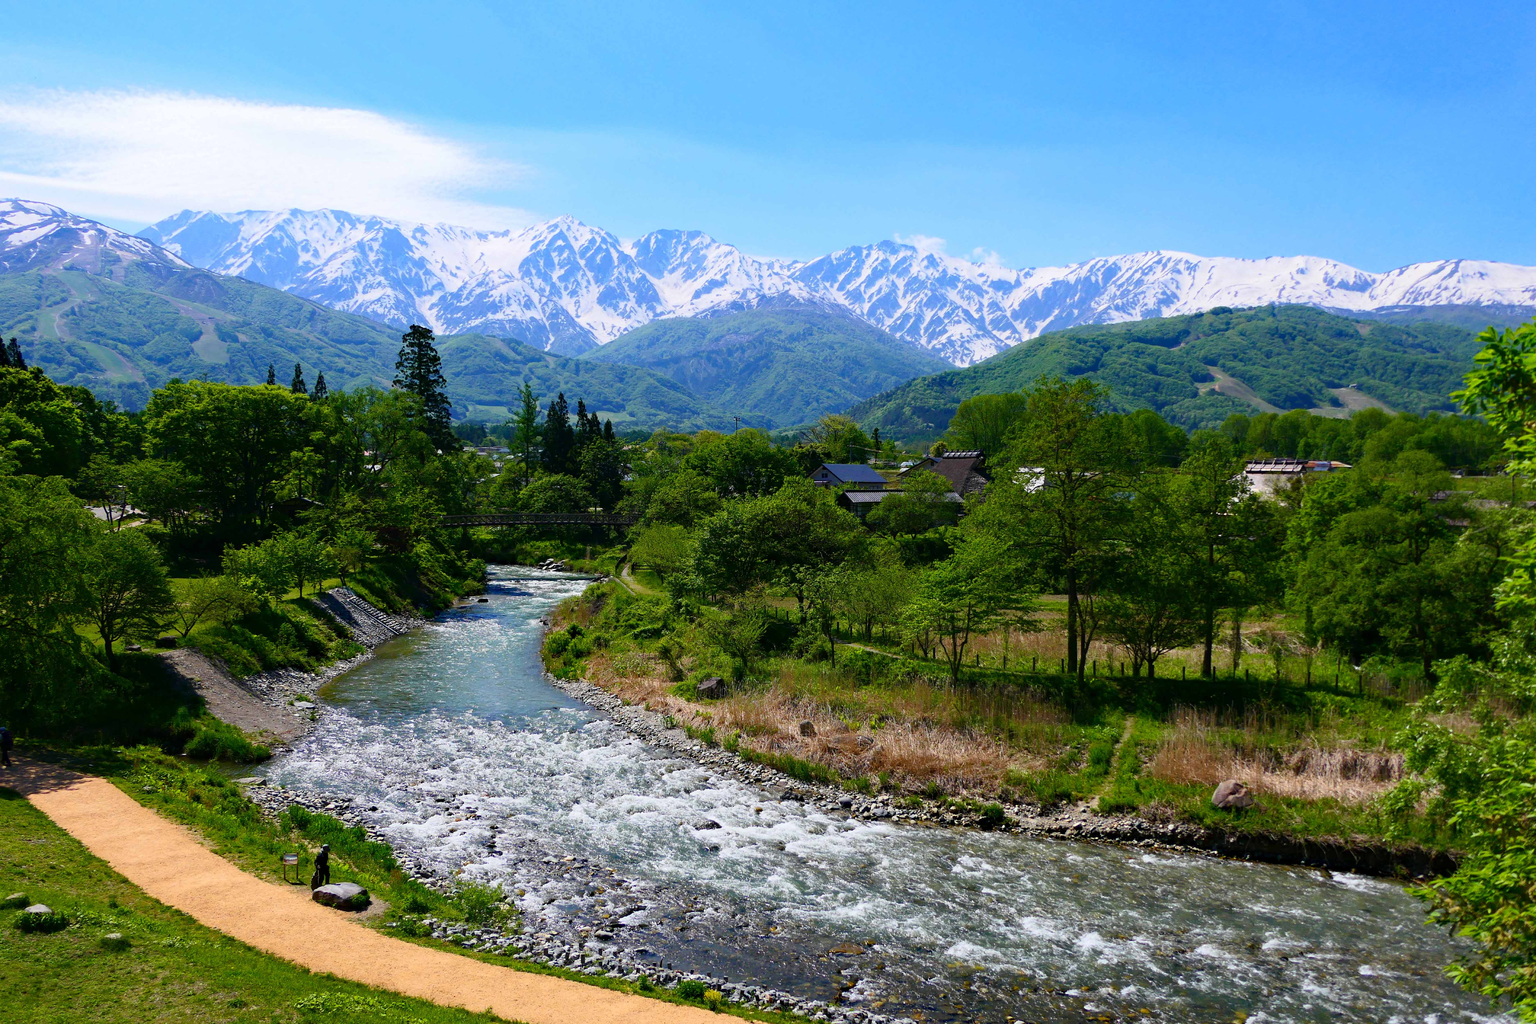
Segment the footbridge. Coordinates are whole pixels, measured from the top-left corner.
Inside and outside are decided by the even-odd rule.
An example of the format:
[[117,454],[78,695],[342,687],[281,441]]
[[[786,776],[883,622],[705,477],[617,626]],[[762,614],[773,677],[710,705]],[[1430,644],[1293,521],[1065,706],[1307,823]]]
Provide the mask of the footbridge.
[[626,528],[638,521],[638,515],[617,513],[487,513],[470,515],[444,516],[439,519],[439,525],[473,527],[528,526],[604,526]]

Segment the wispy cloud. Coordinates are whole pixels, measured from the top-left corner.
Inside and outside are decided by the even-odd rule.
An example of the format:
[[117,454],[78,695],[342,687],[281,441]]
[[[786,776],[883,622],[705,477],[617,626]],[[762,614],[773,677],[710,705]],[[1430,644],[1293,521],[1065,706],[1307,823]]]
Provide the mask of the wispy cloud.
[[227,98],[164,92],[91,92],[51,91],[0,96],[0,191],[109,217],[150,222],[186,207],[221,210],[330,207],[417,221],[444,221],[485,228],[519,227],[537,219],[530,212],[480,198],[514,185],[526,170],[517,164],[491,158],[474,147],[409,123],[366,110],[257,103]]
[[909,245],[921,251],[928,252],[945,253],[947,244],[946,239],[939,237],[917,234],[905,235],[898,233],[893,233],[893,239],[900,244]]

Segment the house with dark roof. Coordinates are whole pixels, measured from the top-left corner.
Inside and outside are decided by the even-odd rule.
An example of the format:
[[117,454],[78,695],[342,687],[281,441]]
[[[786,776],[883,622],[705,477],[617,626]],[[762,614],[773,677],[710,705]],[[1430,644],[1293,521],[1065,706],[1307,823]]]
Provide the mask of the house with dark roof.
[[1244,473],[1252,491],[1263,497],[1274,497],[1297,481],[1318,473],[1335,472],[1352,468],[1349,464],[1326,460],[1310,460],[1290,458],[1272,458],[1247,462]]
[[860,464],[823,464],[810,475],[812,480],[817,486],[832,487],[839,487],[862,491],[875,490],[885,490],[887,482],[884,477],[868,465]]
[[963,498],[968,495],[981,492],[989,481],[983,452],[979,450],[943,452],[936,456],[927,456],[901,472],[901,479],[905,480],[913,471],[924,470],[935,473],[948,481],[953,492]]

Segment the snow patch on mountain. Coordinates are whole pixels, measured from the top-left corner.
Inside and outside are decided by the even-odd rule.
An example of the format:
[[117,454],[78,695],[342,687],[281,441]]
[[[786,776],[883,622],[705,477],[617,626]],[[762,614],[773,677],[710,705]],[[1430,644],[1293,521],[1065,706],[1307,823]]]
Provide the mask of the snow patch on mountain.
[[188,264],[144,238],[134,236],[45,203],[19,199],[0,200],[0,272],[75,267],[95,273],[109,273],[127,263],[142,260],[185,268]]
[[220,214],[186,211],[146,229],[144,236],[199,267],[245,277],[342,309],[394,324],[422,323],[441,333],[481,332],[515,337],[547,350],[577,354],[660,317],[699,316],[792,302],[842,309],[958,365],[969,365],[1044,332],[1087,323],[1108,323],[1197,312],[1215,307],[1291,303],[1360,311],[1407,305],[1536,306],[1536,268],[1466,260],[1417,264],[1378,275],[1311,255],[1249,260],[1160,251],[1105,257],[1065,267],[1016,270],[894,240],[852,247],[804,263],[754,257],[698,231],[658,230],[628,243],[567,216],[517,231],[487,232],[439,224],[414,224],[335,211],[284,210]]

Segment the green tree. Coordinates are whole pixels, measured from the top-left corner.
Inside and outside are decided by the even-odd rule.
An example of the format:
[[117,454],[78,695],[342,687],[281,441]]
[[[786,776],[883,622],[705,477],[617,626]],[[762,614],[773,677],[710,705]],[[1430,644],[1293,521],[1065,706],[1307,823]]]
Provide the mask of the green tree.
[[102,640],[109,669],[116,673],[118,663],[114,645],[121,640],[139,640],[153,637],[175,609],[175,602],[160,555],[140,529],[101,534],[86,552],[83,581],[88,595],[86,619],[96,627]]
[[328,387],[324,377],[323,372],[317,373],[315,385],[310,394],[311,400],[317,402],[324,402],[329,396]]
[[290,387],[291,392],[310,397],[309,390],[305,382],[302,371],[301,364],[296,362]]
[[597,504],[597,500],[585,483],[578,478],[560,474],[539,476],[519,494],[519,506],[523,512],[545,514],[586,512]]
[[348,577],[360,571],[366,564],[368,556],[372,549],[372,539],[365,531],[355,528],[350,528],[339,531],[329,548],[329,557],[335,565],[342,585],[346,585]]
[[280,558],[286,562],[288,576],[298,589],[299,597],[303,597],[306,584],[310,584],[312,589],[318,589],[331,574],[337,570],[325,543],[317,536],[311,533],[299,531],[290,531],[274,539]]
[[1131,499],[1113,543],[1111,558],[1114,567],[1105,596],[1096,610],[1099,617],[1098,632],[1125,650],[1132,660],[1132,677],[1138,679],[1144,666],[1149,679],[1155,677],[1156,661],[1163,655],[1200,637],[1203,612],[1197,587],[1199,563],[1187,546],[1189,525],[1167,499],[1166,484],[1153,478]]
[[120,469],[131,503],[151,519],[164,525],[177,542],[184,538],[198,514],[202,500],[202,481],[179,463],[155,459],[143,459],[129,463]]
[[822,416],[806,433],[804,441],[825,450],[827,462],[841,464],[867,463],[875,450],[874,445],[854,420],[844,415],[830,414]]
[[393,387],[415,395],[420,399],[424,431],[440,451],[452,451],[459,447],[451,429],[451,405],[432,330],[414,324],[403,337],[397,361]]
[[1025,575],[1015,552],[1003,539],[987,534],[974,534],[965,539],[951,557],[935,564],[918,576],[912,598],[903,616],[909,633],[930,632],[949,668],[952,682],[957,684],[970,641],[1000,625],[1004,609],[1019,609],[1031,603],[1024,581]]
[[684,468],[664,476],[652,493],[646,508],[646,521],[661,524],[674,524],[684,527],[690,527],[719,510],[721,501],[710,480],[696,470]]
[[93,507],[102,509],[108,526],[113,529],[120,528],[122,519],[126,515],[128,494],[121,467],[115,462],[98,453],[81,469],[75,485],[75,492]]
[[753,429],[742,429],[732,434],[707,436],[701,434],[699,444],[683,459],[683,466],[707,477],[722,495],[759,496],[774,493],[791,477],[798,475],[798,466],[790,451],[774,445],[766,433]]
[[1118,496],[1126,485],[1121,472],[1125,459],[1125,440],[1100,410],[1106,394],[1101,386],[1087,379],[1042,378],[1028,394],[1028,418],[1003,464],[1018,467],[1017,473],[1000,473],[977,517],[977,525],[1033,546],[1042,568],[1057,579],[1066,597],[1067,668],[1082,680],[1094,629],[1092,593],[1104,564],[1100,551],[1122,506]]
[[980,450],[995,457],[1004,450],[1014,432],[1021,427],[1028,413],[1028,394],[1014,393],[976,395],[961,402],[951,420],[943,439],[950,450]]
[[600,433],[580,449],[580,476],[596,500],[597,505],[610,511],[614,509],[623,494],[623,480],[626,467],[624,449],[615,441],[603,440]]
[[0,703],[15,719],[14,725],[70,718],[82,687],[92,684],[92,659],[85,655],[72,622],[84,613],[89,597],[84,585],[84,558],[97,536],[98,527],[60,477],[0,476],[0,637]]
[[270,539],[260,544],[226,549],[223,556],[223,573],[241,588],[267,602],[281,599],[293,585],[290,565],[279,543]]
[[523,471],[522,482],[524,486],[531,480],[539,464],[541,431],[538,398],[534,393],[530,383],[525,380],[519,392],[519,407],[514,420],[515,427],[512,448]]
[[197,577],[186,582],[177,596],[171,620],[173,626],[184,639],[202,622],[227,622],[255,609],[256,602],[254,597],[229,576]]
[[1189,590],[1199,607],[1199,638],[1202,649],[1202,676],[1214,675],[1214,647],[1222,608],[1232,608],[1235,618],[1280,584],[1275,570],[1280,561],[1279,524],[1273,504],[1249,493],[1243,471],[1245,461],[1225,435],[1206,432],[1195,438],[1177,476],[1170,483],[1167,498],[1173,512],[1170,524],[1187,548]]
[[866,517],[867,526],[879,532],[898,536],[922,534],[939,527],[955,525],[964,506],[947,480],[932,471],[917,469],[908,472],[903,479],[901,491],[888,495]]
[[569,406],[562,391],[551,403],[546,414],[542,432],[541,462],[545,471],[552,474],[569,474],[575,469],[574,460],[576,436],[569,419]]

